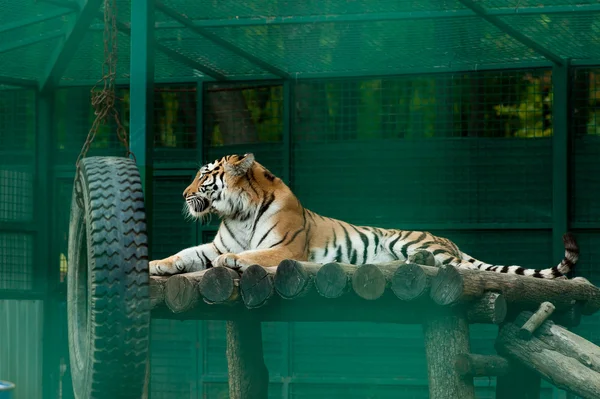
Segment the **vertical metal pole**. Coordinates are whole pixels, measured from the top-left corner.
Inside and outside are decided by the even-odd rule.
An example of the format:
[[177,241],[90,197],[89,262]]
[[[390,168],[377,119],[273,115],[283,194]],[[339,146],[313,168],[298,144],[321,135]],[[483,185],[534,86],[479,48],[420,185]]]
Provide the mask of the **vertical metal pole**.
[[291,137],[292,113],[293,89],[289,80],[285,80],[283,83],[283,132],[282,143],[283,147],[282,151],[283,161],[283,173],[282,178],[287,185],[292,186],[291,175],[291,164],[292,160],[291,157],[292,147],[291,149],[292,142]]
[[569,127],[570,73],[569,62],[565,61],[562,65],[554,65],[552,72],[553,88],[553,140],[552,144],[553,162],[553,232],[552,236],[553,240],[553,259],[561,259],[564,255],[564,247],[562,241],[562,235],[568,230],[568,166],[569,140],[568,131]]
[[[292,133],[293,115],[292,111],[294,102],[294,92],[291,80],[284,80],[283,85],[283,148],[282,152],[283,156],[283,173],[282,180],[292,188]],[[294,325],[293,322],[284,323],[286,330],[282,337],[282,358],[283,362],[281,372],[285,379],[282,385],[282,390],[281,397],[284,399],[290,399],[290,387],[289,378],[284,377],[291,377],[292,371],[292,351],[290,348]]]
[[58,394],[59,366],[59,345],[58,305],[59,259],[51,256],[51,221],[54,214],[54,204],[53,197],[54,191],[52,167],[53,131],[53,91],[48,90],[36,93],[36,148],[35,183],[36,191],[46,193],[45,207],[34,207],[34,218],[38,224],[38,231],[35,240],[35,266],[36,270],[34,283],[35,289],[45,293],[43,301],[43,358],[42,375],[43,397],[51,398]]
[[[196,163],[200,165],[204,163],[204,143],[203,126],[204,96],[204,79],[197,80],[196,91],[196,148],[197,152],[196,159]],[[204,351],[206,336],[204,330],[206,323],[203,319],[197,322],[197,342],[199,342],[198,348],[196,354],[197,354],[196,393],[196,398],[205,397],[204,390]],[[198,244],[203,243],[203,237],[204,227],[200,222],[196,222],[196,241]]]
[[[204,79],[197,80],[196,91],[196,147],[197,153],[196,158],[196,163],[201,166],[204,162],[204,146],[203,123],[204,99]],[[203,242],[203,237],[204,227],[200,222],[196,222],[196,233],[197,237],[196,241],[198,244]],[[191,177],[195,176],[196,171],[193,171],[194,175]]]
[[152,242],[152,214],[153,210],[152,199],[154,128],[153,118],[154,98],[154,49],[152,44],[154,40],[154,2],[145,0],[131,0],[131,46],[130,83],[130,147],[135,156],[141,176],[144,191],[147,225],[149,258],[151,259]]
[[[153,185],[154,111],[154,22],[155,16],[154,1],[142,0],[131,0],[131,27],[130,100],[130,148],[135,156],[137,166],[140,172],[144,194],[144,201],[146,217],[146,228],[148,240],[148,258],[152,260],[153,214]],[[147,378],[144,399],[151,397],[151,366],[150,362],[152,346],[150,342],[147,363]],[[152,325],[150,325],[150,336],[152,336]]]

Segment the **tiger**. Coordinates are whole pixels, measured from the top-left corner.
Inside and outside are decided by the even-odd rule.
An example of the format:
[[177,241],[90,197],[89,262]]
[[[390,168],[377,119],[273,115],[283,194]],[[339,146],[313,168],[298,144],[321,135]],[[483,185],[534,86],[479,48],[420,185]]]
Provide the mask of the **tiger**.
[[564,278],[574,268],[579,256],[579,248],[573,235],[567,232],[563,236],[565,255],[558,265],[547,269],[530,269],[515,265],[509,266],[492,265],[476,259],[461,251],[453,241],[424,231],[413,231],[353,225],[344,221],[320,215],[304,207],[285,182],[255,160],[254,154],[228,155],[200,167],[190,185],[183,190],[184,210],[192,219],[204,221],[207,216],[216,215],[220,218],[220,225],[212,242],[186,248],[166,258],[149,262],[150,275],[166,276],[203,270],[213,267],[227,267],[242,273],[253,264],[275,269],[285,259],[325,264],[331,262],[359,265],[397,261],[408,263],[410,257],[418,251],[428,250],[433,256],[436,268],[448,265],[461,269],[473,269],[499,273],[506,273],[545,279]]

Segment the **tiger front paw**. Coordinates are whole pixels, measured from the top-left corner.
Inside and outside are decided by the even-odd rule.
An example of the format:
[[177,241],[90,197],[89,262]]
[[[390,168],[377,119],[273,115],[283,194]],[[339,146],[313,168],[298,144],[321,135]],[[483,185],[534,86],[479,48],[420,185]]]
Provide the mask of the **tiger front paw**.
[[238,255],[231,253],[227,253],[218,256],[213,262],[213,266],[217,267],[221,266],[226,267],[242,272],[246,270],[248,266]]
[[149,261],[149,274],[155,276],[166,276],[181,273],[185,270],[182,260],[177,256],[173,256],[160,260]]

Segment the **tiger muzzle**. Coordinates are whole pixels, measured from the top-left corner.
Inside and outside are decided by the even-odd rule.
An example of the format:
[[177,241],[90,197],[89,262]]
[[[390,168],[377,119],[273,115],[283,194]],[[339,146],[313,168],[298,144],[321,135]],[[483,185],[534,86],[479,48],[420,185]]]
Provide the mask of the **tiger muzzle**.
[[210,204],[208,200],[207,199],[193,196],[192,197],[188,197],[186,200],[188,204],[188,206],[190,206],[194,212],[200,213],[204,211],[209,208]]

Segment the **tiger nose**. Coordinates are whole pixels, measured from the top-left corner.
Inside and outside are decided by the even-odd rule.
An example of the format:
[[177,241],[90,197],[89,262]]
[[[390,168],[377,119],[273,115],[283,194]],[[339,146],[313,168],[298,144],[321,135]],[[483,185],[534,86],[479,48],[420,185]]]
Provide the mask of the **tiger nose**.
[[190,195],[192,194],[192,191],[189,187],[187,188],[183,191],[183,198],[185,199]]

